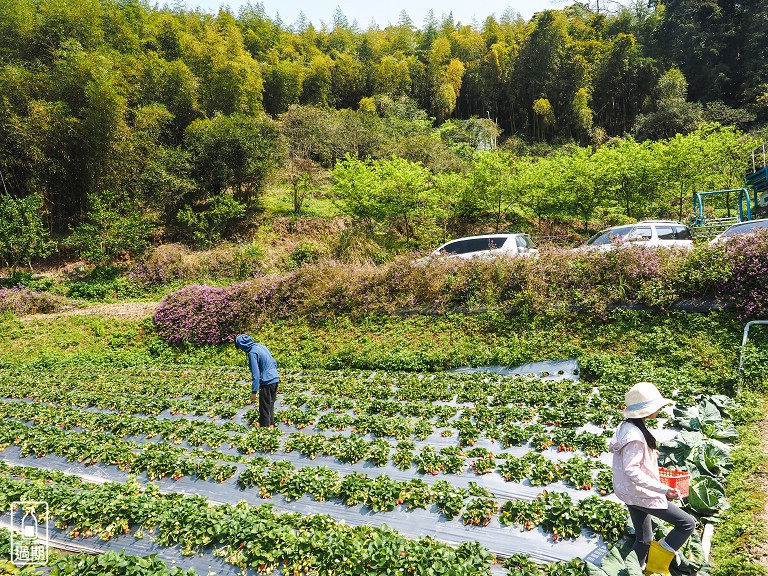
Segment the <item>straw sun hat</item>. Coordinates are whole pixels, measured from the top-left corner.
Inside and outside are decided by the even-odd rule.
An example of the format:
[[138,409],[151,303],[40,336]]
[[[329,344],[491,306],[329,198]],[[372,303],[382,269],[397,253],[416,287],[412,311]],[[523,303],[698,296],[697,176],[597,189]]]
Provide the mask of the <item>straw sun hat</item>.
[[666,405],[674,403],[673,401],[663,397],[654,384],[649,382],[640,382],[632,387],[625,395],[625,402],[626,406],[624,413],[624,418],[643,418],[649,416]]

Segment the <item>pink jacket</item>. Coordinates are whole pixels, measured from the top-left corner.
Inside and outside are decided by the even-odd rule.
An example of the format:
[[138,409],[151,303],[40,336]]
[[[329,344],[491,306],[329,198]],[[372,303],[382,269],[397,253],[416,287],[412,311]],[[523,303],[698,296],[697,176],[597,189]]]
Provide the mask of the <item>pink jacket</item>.
[[609,449],[613,455],[612,467],[614,491],[617,497],[627,504],[652,509],[666,509],[668,505],[666,493],[669,487],[660,482],[656,451],[649,448],[640,429],[629,421],[624,421],[617,428],[609,444]]

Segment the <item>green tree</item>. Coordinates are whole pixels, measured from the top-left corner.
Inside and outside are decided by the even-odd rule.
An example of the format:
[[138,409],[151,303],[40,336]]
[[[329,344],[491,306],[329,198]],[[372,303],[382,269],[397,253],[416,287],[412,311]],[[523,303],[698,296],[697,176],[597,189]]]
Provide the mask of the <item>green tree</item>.
[[480,153],[468,175],[468,182],[475,201],[483,213],[492,217],[495,231],[500,231],[502,222],[506,220],[511,210],[519,201],[519,191],[516,187],[512,169],[512,159],[509,153],[501,151]]
[[75,227],[64,243],[73,249],[78,256],[90,263],[104,266],[124,257],[133,257],[143,254],[149,247],[152,234],[156,225],[156,217],[140,204],[110,190],[88,194],[88,210],[86,220]]
[[323,55],[314,57],[309,64],[309,68],[305,73],[302,93],[301,98],[301,103],[323,107],[328,106],[331,92],[331,74],[332,60],[327,56]]
[[212,119],[196,120],[187,129],[184,142],[190,156],[192,176],[199,182],[200,195],[206,199],[231,188],[235,199],[248,205],[258,198],[269,176],[279,164],[284,154],[277,124],[264,115],[252,116],[235,114],[230,116],[216,115]]
[[352,216],[364,222],[371,231],[378,225],[388,223],[397,227],[405,237],[406,247],[411,243],[418,220],[430,211],[433,198],[429,193],[431,177],[428,170],[418,165],[399,158],[370,161],[363,161],[349,157],[333,168],[334,191],[341,200],[345,211]]
[[228,229],[244,216],[246,212],[246,206],[236,200],[230,192],[224,192],[210,198],[200,201],[193,205],[187,204],[180,209],[176,217],[186,233],[191,234],[193,242],[198,246],[209,248],[222,239]]
[[292,193],[292,197],[293,211],[295,215],[299,214],[306,199],[310,197],[319,184],[323,179],[324,174],[322,169],[318,164],[307,157],[294,154],[289,154],[287,164],[285,170],[285,175],[291,187]]
[[288,150],[295,156],[312,160],[327,168],[331,167],[336,156],[333,144],[329,136],[329,128],[333,123],[333,114],[329,109],[319,107],[294,105],[290,107],[280,118],[280,129],[286,139]]
[[661,167],[652,150],[649,142],[639,143],[629,136],[625,139],[615,139],[596,150],[593,156],[593,162],[610,168],[608,174],[607,191],[614,196],[614,202],[621,207],[627,218],[641,219],[652,213],[651,202],[655,196],[661,175]]
[[292,104],[298,104],[302,89],[304,69],[300,63],[289,60],[280,59],[275,55],[273,60],[265,66],[266,70],[264,77],[264,106],[266,111],[274,116],[284,113]]
[[703,120],[702,107],[699,103],[686,102],[687,90],[687,83],[685,77],[679,69],[674,68],[667,71],[659,80],[657,87],[656,111],[638,116],[633,131],[637,138],[641,140],[651,139],[656,140],[673,137],[677,134],[687,134],[695,130]]
[[14,270],[19,266],[31,264],[32,259],[48,257],[52,252],[56,244],[50,240],[48,229],[44,225],[43,219],[45,215],[41,196],[37,194],[32,194],[22,197],[13,197],[4,190],[0,195],[0,257],[6,266]]
[[594,158],[590,148],[575,148],[571,153],[561,152],[546,162],[549,175],[547,182],[549,192],[564,209],[566,213],[579,218],[582,229],[585,233],[590,230],[590,222],[600,207],[608,207],[614,200],[608,187],[610,180],[610,166],[602,165]]
[[[739,105],[737,94],[742,82],[742,66],[744,34],[743,24],[745,15],[743,3],[731,0],[666,0],[657,41],[669,65],[679,67],[690,85],[691,100],[698,102],[721,100],[730,105]],[[762,13],[766,10],[763,4]]]

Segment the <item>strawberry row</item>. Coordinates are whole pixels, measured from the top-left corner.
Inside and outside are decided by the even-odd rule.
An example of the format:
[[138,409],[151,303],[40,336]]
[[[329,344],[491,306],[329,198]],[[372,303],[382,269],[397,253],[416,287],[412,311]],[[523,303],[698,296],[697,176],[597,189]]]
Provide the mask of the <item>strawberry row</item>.
[[[442,447],[439,452],[430,446],[425,446],[419,454],[414,454],[415,443],[408,441],[400,442],[393,454],[389,443],[380,439],[369,442],[359,436],[327,436],[293,433],[282,448],[287,452],[297,450],[313,459],[318,454],[335,457],[343,463],[354,464],[364,460],[381,467],[389,461],[390,456],[397,467],[406,470],[415,466],[419,474],[462,474],[469,468],[479,475],[497,472],[507,481],[519,482],[526,479],[534,486],[544,486],[562,479],[577,489],[591,490],[594,484],[604,494],[610,491],[610,474],[601,462],[576,456],[556,463],[533,451],[520,458],[506,453],[494,454],[482,447],[464,449],[454,446]],[[101,463],[118,466],[125,471],[146,472],[152,478],[190,476],[226,480],[236,472],[233,466],[218,464],[211,460],[249,462],[253,460],[220,452],[195,450],[190,452],[167,443],[139,443],[121,440],[110,434],[96,431],[82,432],[67,432],[56,426],[29,426],[5,418],[0,425],[0,448],[12,444],[19,446],[23,457],[33,454],[38,457],[53,454],[88,464]],[[228,441],[242,453],[276,453],[280,448],[280,434],[279,430],[258,428],[245,435],[236,435]],[[172,431],[174,440],[178,439],[179,427],[174,424]]]
[[[499,509],[492,493],[472,482],[465,488],[457,487],[444,480],[438,480],[430,485],[419,479],[399,481],[384,475],[371,477],[363,473],[354,473],[342,476],[327,467],[304,467],[297,470],[291,462],[279,461],[269,465],[259,464],[250,466],[239,475],[238,483],[242,488],[257,487],[261,497],[267,499],[279,492],[288,502],[309,494],[316,501],[338,500],[349,506],[363,505],[376,512],[392,511],[401,506],[406,510],[417,508],[427,509],[434,505],[439,513],[450,520],[460,516],[464,525],[487,526]],[[499,521],[503,524],[516,524],[529,530],[537,526],[554,535],[554,541],[560,537],[573,538],[580,536],[582,525],[613,543],[621,536],[626,520],[626,512],[623,506],[597,496],[588,497],[576,505],[566,493],[552,495],[545,492],[533,501],[511,500],[502,505]]]
[[140,444],[120,440],[110,434],[85,432],[79,433],[65,432],[57,427],[32,427],[13,421],[0,422],[0,451],[12,444],[19,446],[22,458],[33,454],[37,458],[53,454],[91,466],[99,462],[109,465],[116,465],[123,471],[136,473],[145,472],[151,480],[170,476],[176,479],[186,475],[193,475],[203,479],[211,479],[221,482],[230,478],[237,472],[237,467],[231,464],[223,464],[214,460],[226,459],[226,455],[209,453],[198,450],[189,452],[181,448],[163,443]]
[[58,526],[84,536],[93,535],[106,539],[135,530],[152,533],[155,541],[162,546],[181,546],[182,552],[188,554],[213,550],[236,567],[269,573],[280,567],[284,574],[308,572],[330,574],[371,576],[384,573],[450,575],[489,575],[493,558],[486,548],[475,542],[465,542],[454,548],[429,538],[409,539],[390,529],[365,526],[348,527],[328,516],[317,514],[306,516],[293,513],[277,513],[269,506],[249,506],[244,503],[213,505],[203,497],[160,493],[153,485],[143,488],[136,482],[84,486],[78,489],[55,483],[31,482],[0,476],[0,510],[7,510],[11,501],[47,501]]

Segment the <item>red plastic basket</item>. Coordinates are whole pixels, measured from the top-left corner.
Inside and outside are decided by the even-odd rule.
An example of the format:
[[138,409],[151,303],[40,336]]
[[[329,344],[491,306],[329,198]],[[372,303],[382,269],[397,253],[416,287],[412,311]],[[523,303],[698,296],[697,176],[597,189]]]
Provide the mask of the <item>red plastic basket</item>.
[[690,473],[686,471],[671,469],[659,468],[660,482],[677,490],[681,497],[686,497],[689,495]]

